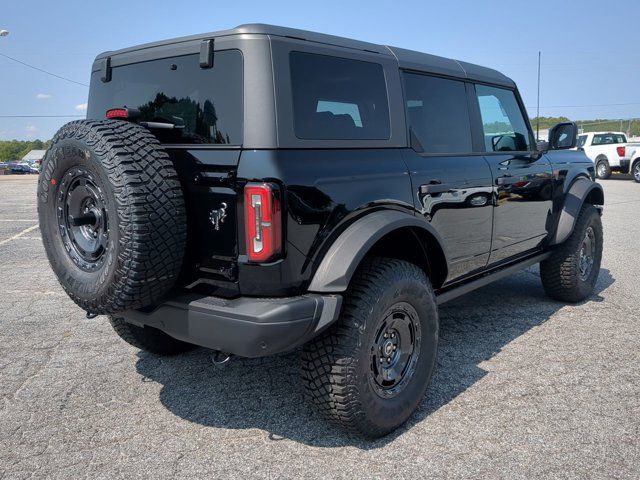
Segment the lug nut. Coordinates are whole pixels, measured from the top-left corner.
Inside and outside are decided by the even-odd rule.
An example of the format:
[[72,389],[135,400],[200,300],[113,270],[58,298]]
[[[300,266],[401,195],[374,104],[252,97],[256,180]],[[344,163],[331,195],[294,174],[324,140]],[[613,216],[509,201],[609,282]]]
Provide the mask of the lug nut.
[[391,363],[391,357],[387,357],[387,363]]
[[388,338],[388,334],[385,332],[383,336],[384,338]]

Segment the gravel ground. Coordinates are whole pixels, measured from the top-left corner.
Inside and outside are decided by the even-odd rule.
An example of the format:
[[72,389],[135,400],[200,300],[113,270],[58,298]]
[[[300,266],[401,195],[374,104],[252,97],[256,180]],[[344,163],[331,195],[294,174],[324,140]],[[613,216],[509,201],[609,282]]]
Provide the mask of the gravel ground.
[[217,477],[222,478],[319,477],[365,478],[445,477],[450,478],[640,478],[640,344],[638,256],[640,185],[622,177],[602,182],[606,193],[604,224],[606,247],[597,290],[591,299],[579,305],[564,305],[544,297],[536,267],[482,289],[441,308],[441,341],[437,373],[421,407],[402,430],[375,443],[342,434],[313,416],[304,404],[299,384],[296,354],[256,360],[235,359],[225,368],[212,367],[203,348],[175,358],[161,358],[137,351],[117,338],[104,316],[89,320],[63,293],[48,266],[37,229],[35,197],[36,177],[0,177],[0,473],[0,478],[117,478]]

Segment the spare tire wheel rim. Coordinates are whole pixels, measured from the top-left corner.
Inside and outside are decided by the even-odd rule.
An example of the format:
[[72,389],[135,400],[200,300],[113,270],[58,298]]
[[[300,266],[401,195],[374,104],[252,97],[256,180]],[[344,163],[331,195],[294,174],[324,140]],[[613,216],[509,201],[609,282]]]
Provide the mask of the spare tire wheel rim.
[[596,247],[596,243],[595,234],[593,229],[590,225],[586,231],[580,248],[579,265],[578,264],[581,281],[587,281],[592,271],[594,262]]
[[94,176],[87,170],[81,167],[73,167],[64,174],[60,182],[56,204],[56,208],[59,229],[64,247],[72,261],[81,269],[87,271],[94,271],[100,268],[104,262],[109,240],[109,232],[108,215],[104,193]]
[[407,385],[415,372],[420,351],[421,339],[421,329],[419,317],[413,306],[406,302],[399,302],[388,309],[376,331],[370,350],[370,384],[379,396],[383,398],[392,398],[399,394]]

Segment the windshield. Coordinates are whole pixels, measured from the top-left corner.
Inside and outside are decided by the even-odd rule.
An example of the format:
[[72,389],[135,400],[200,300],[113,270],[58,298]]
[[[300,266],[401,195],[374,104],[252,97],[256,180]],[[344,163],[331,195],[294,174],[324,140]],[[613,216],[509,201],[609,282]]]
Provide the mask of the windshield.
[[120,107],[136,108],[141,112],[138,121],[168,123],[178,127],[173,129],[153,130],[163,143],[194,144],[223,144],[240,145],[242,141],[243,97],[242,92],[242,53],[236,50],[215,52],[213,68],[205,69],[199,68],[199,55],[188,55],[114,67],[111,82],[103,83],[100,79],[100,72],[94,72],[92,76],[88,110],[88,118],[104,118],[107,110]]

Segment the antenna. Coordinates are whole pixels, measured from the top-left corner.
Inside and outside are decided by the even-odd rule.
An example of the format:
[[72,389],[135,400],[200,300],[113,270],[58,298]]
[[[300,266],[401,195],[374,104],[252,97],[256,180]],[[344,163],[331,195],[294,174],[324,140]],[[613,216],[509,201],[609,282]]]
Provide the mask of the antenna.
[[540,142],[539,136],[540,114],[540,83],[541,61],[541,53],[539,50],[538,55],[538,65],[537,88],[537,101],[536,134],[536,142]]

